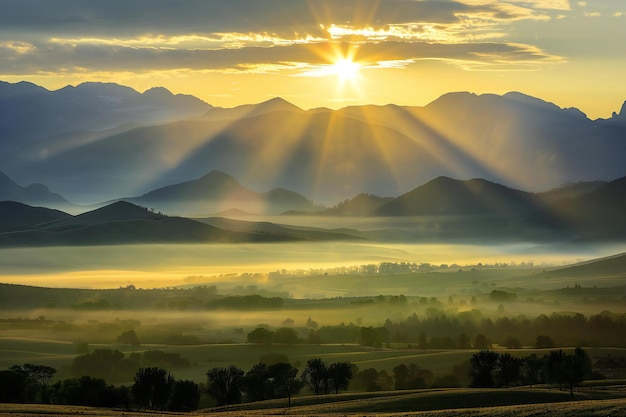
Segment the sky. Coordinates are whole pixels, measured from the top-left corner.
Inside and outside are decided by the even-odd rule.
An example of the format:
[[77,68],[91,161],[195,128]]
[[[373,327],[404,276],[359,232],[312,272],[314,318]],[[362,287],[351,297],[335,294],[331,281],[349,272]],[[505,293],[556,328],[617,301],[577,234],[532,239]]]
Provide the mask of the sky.
[[516,90],[566,107],[577,107],[592,119],[610,117],[613,110],[618,113],[626,97],[626,2],[619,0],[504,0],[105,0],[0,0],[0,80],[8,82],[29,81],[53,90],[88,81],[115,82],[143,91],[160,85],[175,93],[192,94],[215,106],[227,107],[260,102],[279,96],[303,108],[327,107],[334,108],[363,104],[425,105],[452,90],[501,94]]

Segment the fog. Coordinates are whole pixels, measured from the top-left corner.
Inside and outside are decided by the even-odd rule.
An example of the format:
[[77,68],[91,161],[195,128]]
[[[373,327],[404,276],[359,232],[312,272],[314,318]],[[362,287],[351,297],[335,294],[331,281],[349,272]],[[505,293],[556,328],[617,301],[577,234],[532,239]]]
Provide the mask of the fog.
[[[504,263],[511,265],[525,264],[545,268],[579,262],[626,251],[625,244],[563,245],[533,244],[525,243],[484,245],[456,244],[390,244],[335,242],[312,243],[263,244],[141,245],[97,246],[0,249],[0,282],[52,287],[95,288],[113,288],[129,285],[146,288],[186,285],[200,282],[227,285],[266,285],[268,274],[278,271],[315,270],[385,262],[398,262],[458,265],[468,265]],[[241,282],[236,279],[246,273]],[[288,285],[284,290],[292,292]]]

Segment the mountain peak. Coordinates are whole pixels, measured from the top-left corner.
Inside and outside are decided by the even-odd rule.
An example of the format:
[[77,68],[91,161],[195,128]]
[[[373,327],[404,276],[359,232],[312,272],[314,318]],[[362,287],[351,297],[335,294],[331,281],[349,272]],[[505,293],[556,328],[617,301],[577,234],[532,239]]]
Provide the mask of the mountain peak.
[[45,93],[49,93],[49,91],[43,87],[37,85],[30,82],[25,81],[21,81],[16,83],[11,83],[0,81],[0,90],[3,98],[10,98],[14,96],[20,96],[38,94]]
[[157,97],[172,97],[173,95],[169,90],[163,87],[154,87],[144,91],[143,95],[145,95]]
[[269,100],[262,102],[257,105],[257,108],[261,107],[262,108],[270,109],[273,111],[301,111],[302,109],[286,100],[280,97],[276,97]]
[[505,186],[479,178],[468,180],[459,180],[441,176],[383,205],[375,211],[379,214],[395,216],[432,215],[441,215],[508,214],[526,210],[533,205],[532,197],[525,192],[509,188]]
[[1,171],[0,172],[0,189],[8,187],[16,187],[18,186],[11,178]]
[[113,90],[123,92],[138,94],[136,90],[130,87],[121,85],[116,83],[108,82],[83,82],[74,87],[75,89],[89,91],[109,91]]
[[197,181],[205,183],[209,182],[214,183],[222,183],[226,182],[237,183],[239,182],[232,176],[222,171],[218,170],[212,170],[200,178],[195,181]]
[[617,113],[613,112],[612,117],[612,119],[626,121],[626,101],[623,102],[625,103],[623,103],[619,113]]
[[148,202],[180,200],[187,201],[201,200],[214,198],[219,195],[248,192],[235,178],[219,170],[214,170],[201,177],[196,179],[163,187],[149,192],[138,198],[137,201],[144,201]]

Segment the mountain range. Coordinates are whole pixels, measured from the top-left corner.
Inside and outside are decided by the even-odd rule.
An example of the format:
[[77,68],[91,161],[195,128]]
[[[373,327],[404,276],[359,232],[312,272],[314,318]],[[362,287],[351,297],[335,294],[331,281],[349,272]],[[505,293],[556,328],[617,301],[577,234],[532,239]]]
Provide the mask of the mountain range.
[[312,240],[351,240],[359,237],[332,232],[309,232],[265,223],[239,222],[226,219],[207,219],[203,221],[180,217],[167,216],[125,201],[118,201],[103,207],[74,216],[60,211],[39,207],[32,207],[21,203],[2,201],[0,205],[0,247],[27,247],[91,245],[190,243],[224,243],[269,242]]
[[[580,184],[539,194],[521,191],[481,179],[463,181],[439,177],[407,193],[392,199],[360,194],[329,209],[303,213],[311,215],[354,216],[358,213],[384,219],[394,218],[407,220],[386,222],[391,226],[379,230],[327,229],[235,220],[218,217],[195,219],[168,216],[125,201],[118,201],[97,209],[73,216],[64,212],[7,201],[0,203],[0,246],[94,245],[136,243],[266,242],[307,240],[320,241],[366,239],[380,241],[423,241],[493,239],[499,240],[574,241],[619,240],[626,236],[626,177],[606,183]],[[157,201],[172,203],[195,193],[198,186],[210,184],[218,194],[243,188],[230,176],[217,172],[213,172],[197,181],[154,191]]]
[[37,183],[44,179],[48,187],[71,201],[87,205],[124,196],[147,196],[153,190],[197,180],[214,170],[227,172],[249,189],[266,191],[288,189],[318,204],[332,205],[361,193],[397,197],[436,177],[480,178],[516,189],[543,191],[571,182],[602,180],[609,181],[626,175],[626,104],[609,119],[590,120],[576,108],[564,109],[551,103],[519,93],[477,95],[464,92],[447,94],[425,106],[357,106],[334,110],[322,108],[305,111],[280,98],[229,109],[214,107],[191,96],[174,95],[161,87],[141,93],[115,84],[87,83],[51,92],[30,83],[0,83],[0,161],[1,170],[21,184]]
[[60,195],[52,192],[44,184],[38,183],[31,184],[25,187],[18,184],[2,172],[0,172],[0,201],[13,201],[36,205],[41,205],[49,207],[66,207],[72,205]]
[[216,213],[234,209],[250,214],[279,214],[291,210],[316,211],[322,209],[300,194],[280,188],[261,193],[253,191],[244,187],[233,177],[220,171],[212,171],[202,177],[197,179],[160,188],[149,192],[139,197],[123,199],[128,201],[170,213],[176,213],[186,215],[201,215],[209,213]]

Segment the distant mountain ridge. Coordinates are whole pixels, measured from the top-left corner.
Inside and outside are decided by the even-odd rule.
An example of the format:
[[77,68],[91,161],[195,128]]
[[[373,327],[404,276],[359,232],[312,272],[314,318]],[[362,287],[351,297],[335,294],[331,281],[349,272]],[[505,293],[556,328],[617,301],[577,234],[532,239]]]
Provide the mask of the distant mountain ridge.
[[68,86],[56,91],[51,91],[27,82],[12,84],[0,81],[0,109],[4,116],[0,121],[0,132],[7,141],[16,140],[30,142],[65,131],[109,129],[126,123],[162,123],[194,116],[199,116],[211,108],[208,104],[192,96],[174,95],[164,88],[155,88],[148,90],[142,94],[131,88],[112,83],[85,82],[76,86]]
[[[384,224],[403,224],[402,229],[392,229],[360,231],[355,229],[324,229],[309,227],[279,225],[266,222],[247,222],[214,217],[196,220],[179,217],[170,217],[125,201],[119,201],[98,209],[74,216],[54,210],[31,207],[17,202],[0,202],[0,246],[105,245],[136,243],[179,243],[308,241],[370,239],[376,241],[407,241],[492,240],[559,241],[564,242],[622,240],[626,234],[626,177],[599,185],[589,191],[583,187],[576,193],[570,189],[567,196],[558,198],[516,190],[481,179],[463,181],[440,177],[394,199],[376,197],[362,194],[330,209],[309,214],[343,216],[367,215],[386,220]],[[224,173],[213,172],[207,175],[219,184],[239,184]],[[186,184],[177,190],[188,191]],[[373,208],[368,212],[363,210],[368,206]]]
[[285,189],[279,188],[262,193],[256,192],[244,187],[233,177],[223,172],[215,170],[198,179],[168,186],[151,191],[139,197],[124,199],[132,202],[167,212],[173,212],[186,215],[214,213],[233,209],[237,209],[252,214],[279,214],[289,210],[299,210],[314,211],[320,209],[302,195]]
[[66,207],[72,205],[60,195],[52,192],[45,185],[38,183],[31,184],[25,187],[19,185],[0,170],[0,201],[14,201],[34,205],[42,205],[48,207]]
[[446,94],[425,106],[354,106],[336,110],[322,108],[305,111],[280,98],[230,109],[216,108],[189,96],[175,96],[160,87],[141,94],[129,88],[112,84],[87,83],[52,92],[28,83],[0,84],[0,138],[0,165],[20,183],[36,182],[44,177],[47,185],[73,201],[90,203],[117,198],[121,195],[141,195],[168,185],[192,181],[214,170],[227,172],[253,189],[262,190],[285,188],[323,204],[334,204],[360,193],[376,195],[401,195],[438,176],[454,178],[480,178],[517,189],[541,191],[569,182],[615,179],[626,175],[626,128],[624,107],[611,118],[592,121],[576,108],[563,109],[554,104],[515,91],[502,95],[459,92]]
[[386,216],[464,215],[482,214],[499,215],[510,215],[528,211],[536,207],[538,203],[533,195],[527,192],[516,190],[481,179],[474,179],[465,181],[457,180],[446,177],[439,177],[375,209],[372,214]]

